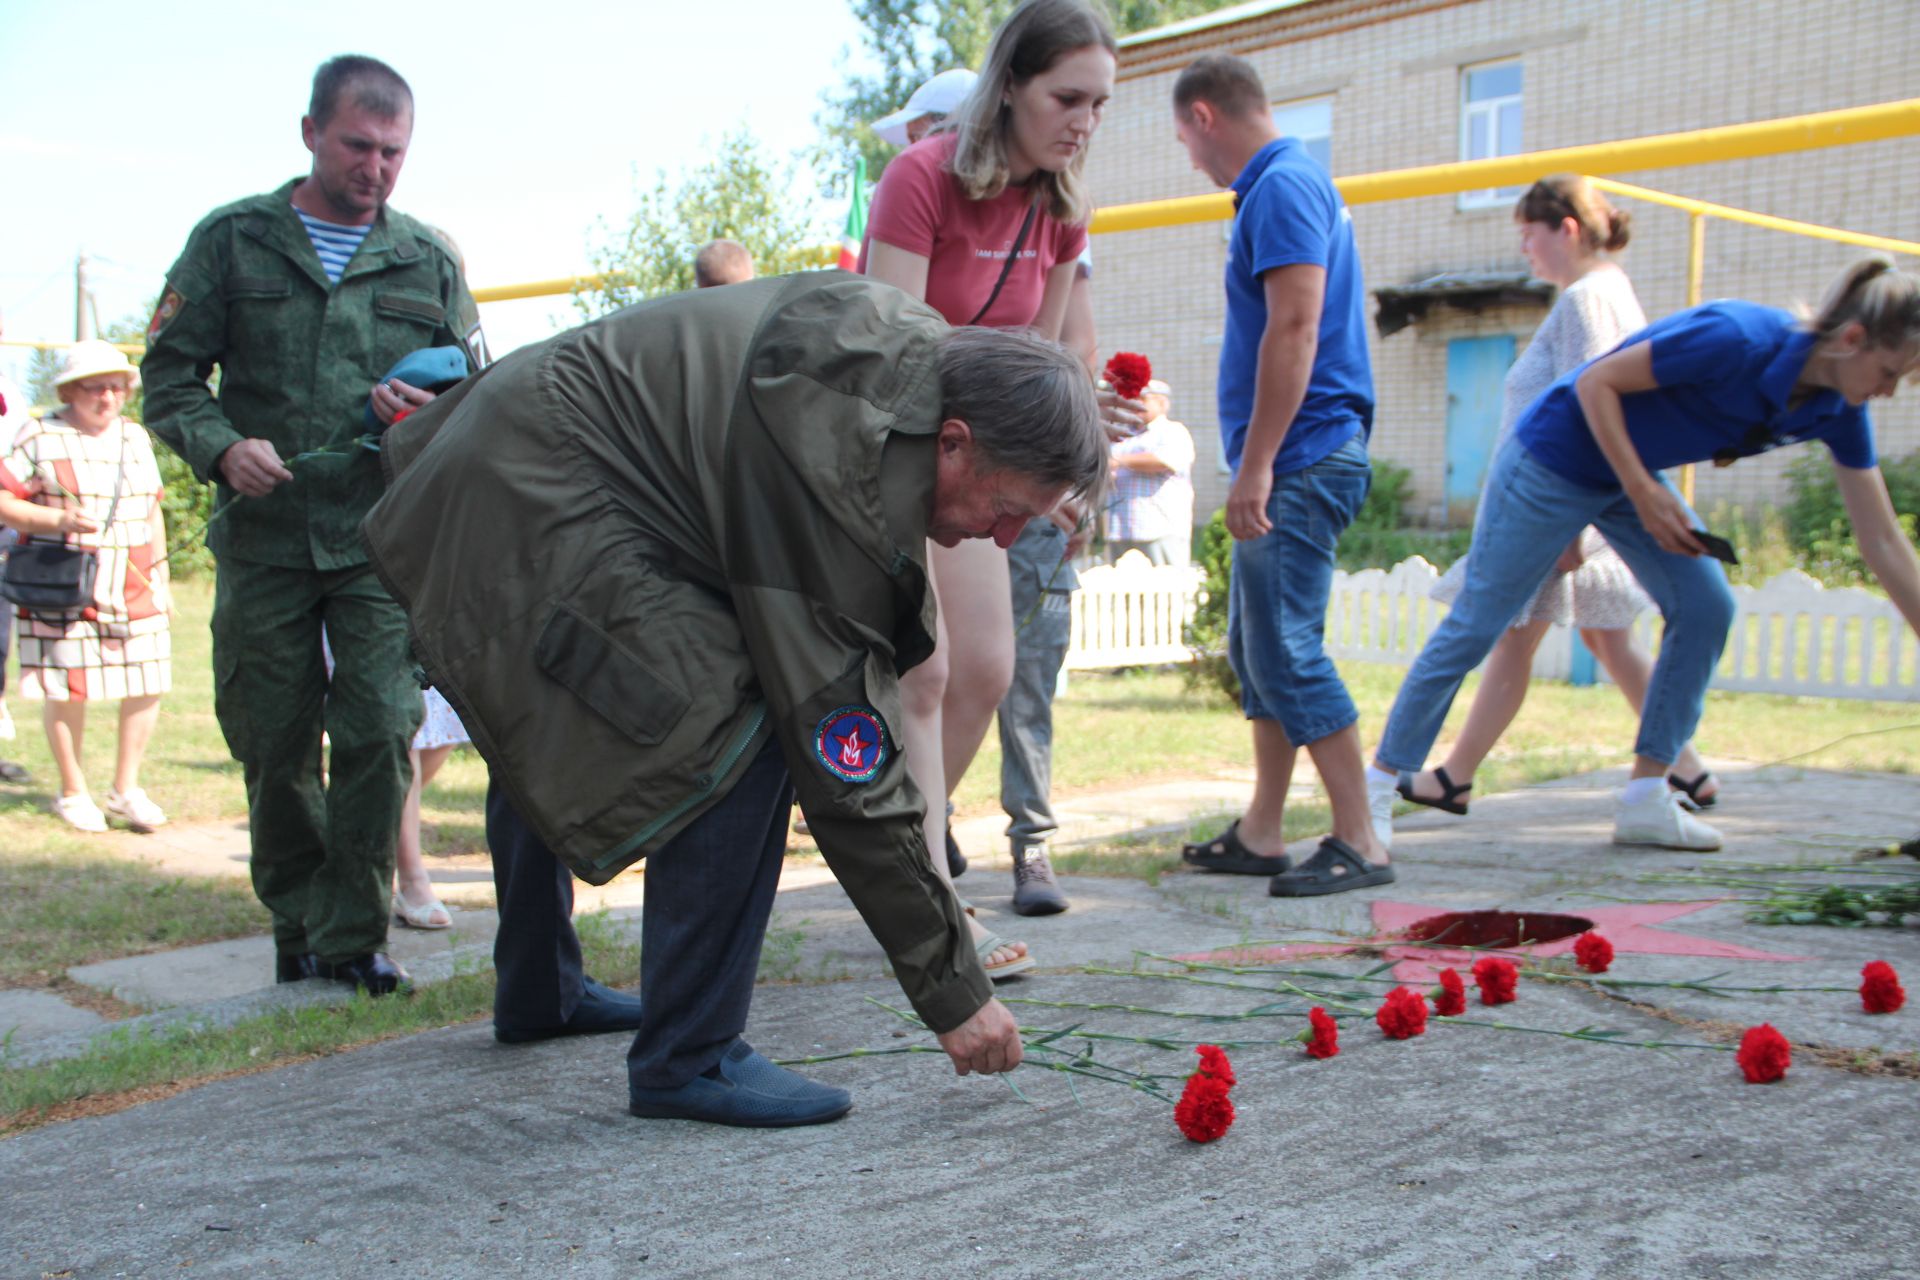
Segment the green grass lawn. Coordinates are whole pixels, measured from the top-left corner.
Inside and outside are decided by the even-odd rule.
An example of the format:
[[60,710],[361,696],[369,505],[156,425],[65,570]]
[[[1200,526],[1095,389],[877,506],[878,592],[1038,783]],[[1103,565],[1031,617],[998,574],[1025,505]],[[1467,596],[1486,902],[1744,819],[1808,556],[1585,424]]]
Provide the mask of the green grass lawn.
[[[92,838],[70,831],[47,811],[53,771],[35,706],[13,699],[21,732],[10,753],[35,771],[35,784],[0,787],[0,926],[9,945],[0,950],[0,985],[48,985],[73,964],[260,931],[267,921],[242,881],[181,881],[101,854]],[[1178,671],[1075,674],[1056,710],[1055,788],[1063,795],[1168,780],[1251,776],[1250,740],[1240,713],[1213,690],[1193,689]],[[1793,756],[1849,735],[1860,735],[1803,760],[1807,766],[1897,772],[1920,770],[1920,707],[1761,695],[1712,694],[1698,743],[1704,753],[1760,762]],[[164,701],[142,781],[177,823],[240,819],[246,811],[239,766],[228,756],[212,711],[209,634],[210,584],[183,583],[175,639],[174,692]],[[1624,761],[1630,750],[1636,720],[1616,690],[1541,683],[1475,783],[1478,795]],[[483,851],[486,767],[471,750],[455,753],[426,799],[427,849],[437,855]],[[1376,735],[1403,674],[1399,668],[1355,663],[1344,668],[1368,742]],[[955,797],[962,816],[989,813],[997,807],[998,736],[991,733]],[[1141,874],[1139,850],[1123,845],[1074,855],[1073,870]],[[86,748],[93,785],[102,792],[109,781],[113,727],[111,715],[101,715]],[[1301,804],[1288,825],[1304,836],[1325,819],[1316,806]],[[1457,726],[1473,687],[1471,680],[1448,722]]]

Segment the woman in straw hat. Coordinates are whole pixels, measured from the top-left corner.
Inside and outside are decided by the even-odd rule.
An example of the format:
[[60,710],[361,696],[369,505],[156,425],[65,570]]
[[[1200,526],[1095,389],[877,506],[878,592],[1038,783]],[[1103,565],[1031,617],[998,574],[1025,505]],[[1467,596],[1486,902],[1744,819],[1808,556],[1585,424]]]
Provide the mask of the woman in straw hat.
[[[104,831],[110,816],[141,832],[163,825],[167,817],[138,786],[139,767],[164,694],[170,686],[170,612],[158,467],[145,429],[121,415],[139,375],[123,353],[106,342],[86,341],[71,347],[55,385],[62,407],[24,429],[0,455],[0,522],[22,534],[24,543],[58,540],[97,551],[99,558],[93,605],[73,620],[21,612],[17,622],[22,696],[44,699],[44,725],[62,783],[54,811],[82,831]],[[120,700],[119,746],[114,779],[103,810],[91,797],[81,763],[85,710],[91,700]]]

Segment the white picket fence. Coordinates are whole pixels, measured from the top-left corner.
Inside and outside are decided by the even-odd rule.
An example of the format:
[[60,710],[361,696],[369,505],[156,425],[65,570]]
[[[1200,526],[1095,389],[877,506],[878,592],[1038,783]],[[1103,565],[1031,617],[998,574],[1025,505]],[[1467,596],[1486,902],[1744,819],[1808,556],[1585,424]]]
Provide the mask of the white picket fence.
[[1183,635],[1204,576],[1198,566],[1155,566],[1137,551],[1130,551],[1116,563],[1081,571],[1080,588],[1071,598],[1071,635],[1066,665],[1071,670],[1186,663],[1192,658]]
[[[1712,686],[1719,689],[1888,701],[1920,701],[1920,649],[1897,610],[1886,599],[1858,589],[1828,589],[1802,573],[1789,570],[1759,588],[1734,586],[1737,616]],[[1131,554],[1118,564],[1087,570],[1072,603],[1072,638],[1067,664],[1071,670],[1186,662],[1191,658],[1182,638],[1202,576],[1196,566],[1154,566]],[[1409,665],[1447,609],[1427,594],[1438,572],[1417,556],[1391,568],[1335,573],[1327,626],[1327,651],[1339,658]],[[1555,626],[1542,644],[1534,666],[1536,676],[1566,679],[1576,670],[1574,636],[1570,628]],[[1636,632],[1649,649],[1657,651],[1661,622],[1651,609],[1636,623]]]

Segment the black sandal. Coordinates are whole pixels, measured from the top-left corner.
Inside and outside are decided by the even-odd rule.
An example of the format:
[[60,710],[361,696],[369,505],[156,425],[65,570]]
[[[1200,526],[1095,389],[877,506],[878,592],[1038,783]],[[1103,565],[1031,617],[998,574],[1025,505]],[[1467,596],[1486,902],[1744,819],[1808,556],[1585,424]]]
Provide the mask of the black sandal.
[[16,784],[23,784],[31,781],[31,774],[23,765],[6,761],[0,761],[0,781]]
[[1682,803],[1696,812],[1712,808],[1718,803],[1718,793],[1704,797],[1699,795],[1699,790],[1714,778],[1710,771],[1703,771],[1700,775],[1689,782],[1677,774],[1669,774],[1667,780],[1671,789],[1681,792],[1684,797]]
[[1468,812],[1468,804],[1459,801],[1457,797],[1471,791],[1473,784],[1455,785],[1443,765],[1433,769],[1435,778],[1443,788],[1444,794],[1439,798],[1423,797],[1415,794],[1412,788],[1414,774],[1403,774],[1396,782],[1396,791],[1404,799],[1417,805],[1435,808],[1454,815],[1465,816]]
[[1392,883],[1398,878],[1392,865],[1367,862],[1350,845],[1330,835],[1322,841],[1316,852],[1294,871],[1274,876],[1269,885],[1269,896],[1282,897],[1318,896]]
[[1220,835],[1205,843],[1183,845],[1182,861],[1198,869],[1220,873],[1271,876],[1289,871],[1293,864],[1287,854],[1261,855],[1247,848],[1237,835],[1238,819]]

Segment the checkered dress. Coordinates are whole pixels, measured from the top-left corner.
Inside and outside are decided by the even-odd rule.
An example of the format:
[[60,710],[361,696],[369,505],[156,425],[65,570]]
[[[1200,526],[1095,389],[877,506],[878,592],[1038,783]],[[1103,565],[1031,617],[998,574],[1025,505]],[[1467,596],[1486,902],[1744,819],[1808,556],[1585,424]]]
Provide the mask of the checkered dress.
[[104,526],[111,505],[124,448],[124,480],[113,523],[97,533],[67,539],[101,552],[94,607],[84,617],[63,626],[20,614],[17,624],[21,695],[58,701],[107,700],[167,693],[171,680],[169,619],[156,604],[149,581],[153,566],[151,515],[163,487],[147,433],[140,425],[121,418],[95,437],[83,434],[54,414],[24,429],[0,460],[0,486],[15,496],[60,510],[78,505]]

